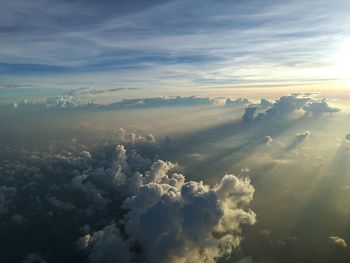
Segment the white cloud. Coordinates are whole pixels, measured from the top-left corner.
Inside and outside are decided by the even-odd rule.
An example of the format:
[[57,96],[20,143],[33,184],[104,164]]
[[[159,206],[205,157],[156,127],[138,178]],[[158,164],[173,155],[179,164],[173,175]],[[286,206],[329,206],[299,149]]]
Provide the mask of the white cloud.
[[[263,99],[261,100],[260,104],[252,104],[247,107],[243,116],[242,119],[246,121],[270,119],[286,116],[289,114],[298,110],[304,110],[306,115],[321,115],[325,113],[335,113],[340,111],[340,108],[331,107],[325,99],[321,100],[317,100],[313,98],[314,94],[312,93],[293,93],[286,96],[282,96],[272,104],[268,101]],[[267,109],[263,112],[259,112],[259,110],[264,110],[262,109]]]
[[[117,253],[129,253],[119,249],[127,242],[131,247],[134,243],[142,248],[141,258],[154,262],[215,262],[219,258],[228,256],[236,249],[240,242],[240,224],[255,224],[255,214],[245,208],[253,198],[254,189],[248,178],[239,178],[233,175],[225,175],[217,186],[211,187],[201,182],[185,182],[185,176],[171,171],[176,165],[158,159],[145,174],[137,173],[124,173],[122,168],[119,172],[124,174],[124,179],[121,187],[132,183],[133,193],[124,202],[124,208],[129,210],[125,223],[126,237],[124,242],[117,233],[114,226],[95,233],[94,235],[103,236],[106,231],[107,239],[90,238],[97,241],[89,243],[89,236],[83,237],[80,242],[80,247],[89,247],[92,252],[89,257],[95,262],[111,250],[111,257],[118,257]],[[122,145],[116,148],[123,149]],[[126,161],[126,158],[118,158]]]
[[[245,121],[250,122],[255,119],[259,120],[268,119],[272,119],[278,117],[284,116],[296,110],[303,108],[311,98],[305,97],[298,94],[290,94],[292,95],[282,96],[272,104],[268,101],[262,100],[260,104],[255,105],[251,105],[247,107],[244,114],[242,118]],[[256,115],[259,109],[267,109],[263,112],[261,112]]]
[[313,101],[307,105],[303,108],[307,113],[311,113],[313,115],[320,115],[326,113],[335,113],[340,111],[340,109],[335,107],[331,107],[325,99],[323,100],[317,101]]
[[342,238],[338,236],[330,236],[329,238],[332,243],[336,245],[344,248],[347,247],[347,242]]
[[303,141],[309,138],[311,133],[308,131],[304,131],[306,132],[301,132],[296,134],[295,139],[298,141]]

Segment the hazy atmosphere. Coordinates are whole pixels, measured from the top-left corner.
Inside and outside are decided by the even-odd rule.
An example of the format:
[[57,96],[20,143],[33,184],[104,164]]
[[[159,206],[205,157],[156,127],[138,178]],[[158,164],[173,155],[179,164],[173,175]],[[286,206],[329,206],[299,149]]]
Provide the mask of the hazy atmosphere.
[[39,263],[198,263],[305,263],[350,262],[350,56],[350,2],[344,0],[328,1],[290,1],[132,0],[126,1],[0,0],[0,262]]

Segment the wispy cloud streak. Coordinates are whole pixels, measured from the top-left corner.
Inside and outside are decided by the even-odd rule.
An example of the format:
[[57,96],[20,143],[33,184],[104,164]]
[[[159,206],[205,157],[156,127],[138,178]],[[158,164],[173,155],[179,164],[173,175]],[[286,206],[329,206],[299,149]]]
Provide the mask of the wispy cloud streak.
[[[350,20],[346,13],[350,4],[346,1],[298,1],[289,2],[271,1],[228,1],[147,1],[147,5],[136,0],[124,5],[122,1],[103,1],[86,3],[82,1],[30,1],[5,1],[0,12],[0,36],[1,40],[0,59],[0,73],[6,85],[13,84],[13,75],[23,83],[46,81],[55,85],[77,85],[75,79],[82,79],[79,85],[90,84],[98,86],[107,85],[101,79],[110,79],[109,84],[116,82],[126,85],[141,83],[147,86],[164,85],[180,80],[189,85],[243,85],[278,84],[282,85],[332,83],[344,77],[331,70],[336,66],[335,56],[350,37],[350,31],[348,27]],[[92,80],[83,78],[85,74],[93,74],[98,77]]]

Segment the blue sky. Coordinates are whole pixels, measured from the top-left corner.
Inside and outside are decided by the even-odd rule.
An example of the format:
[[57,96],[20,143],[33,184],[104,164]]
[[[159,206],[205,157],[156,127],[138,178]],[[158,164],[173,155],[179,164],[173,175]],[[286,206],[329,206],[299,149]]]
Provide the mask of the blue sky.
[[56,87],[70,88],[91,87],[99,88],[122,87],[136,87],[144,89],[159,88],[169,88],[234,87],[298,86],[348,85],[347,70],[350,58],[350,2],[345,0],[327,1],[322,0],[314,1],[227,1],[218,0],[138,1],[134,0],[98,1],[3,0],[0,4],[0,87],[12,87],[21,86],[51,88]]

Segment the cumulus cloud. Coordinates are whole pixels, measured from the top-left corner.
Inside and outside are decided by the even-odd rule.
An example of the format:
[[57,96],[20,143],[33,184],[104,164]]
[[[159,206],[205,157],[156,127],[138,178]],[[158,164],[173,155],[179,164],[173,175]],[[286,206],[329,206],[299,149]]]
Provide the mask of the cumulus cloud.
[[[86,180],[89,177],[86,175],[78,175],[71,180],[71,185],[72,189],[76,189],[80,191],[85,194],[87,198],[93,202],[93,208],[100,210],[104,210],[109,202],[111,201],[109,199],[104,197],[103,193],[100,189],[96,187],[96,185],[91,182]],[[54,200],[55,202],[54,201],[55,206],[58,206],[61,210],[64,206],[65,208],[66,209],[71,205],[57,202],[59,200]],[[52,199],[51,202],[52,204]]]
[[270,145],[273,140],[271,136],[265,136],[264,138],[264,142],[266,145]]
[[7,105],[7,104],[2,105],[2,108],[6,109],[10,109],[12,108],[18,110],[18,109],[25,110],[29,110],[58,109],[71,109],[80,107],[84,105],[84,103],[77,98],[73,96],[61,95],[63,96],[58,96],[45,99],[47,100],[37,101],[29,101],[25,99],[20,101],[16,101],[12,103]]
[[[317,100],[312,97],[312,94],[294,93],[289,95],[281,97],[272,104],[272,103],[267,100],[263,99],[261,100],[260,104],[252,105],[248,106],[243,116],[245,121],[251,121],[254,119],[260,120],[265,119],[272,119],[278,117],[284,116],[297,110],[304,110],[306,114],[313,115],[321,115],[324,113],[335,113],[340,111],[340,108],[331,107],[326,100]],[[266,109],[264,112],[260,110]]]
[[153,144],[156,142],[156,138],[151,134],[149,134],[143,135],[132,132],[128,132],[123,128],[121,128],[116,131],[116,133],[117,137],[121,143],[126,144],[128,143],[131,144],[143,143],[148,144]]
[[288,152],[289,151],[293,150],[293,153],[298,155],[299,154],[296,150],[295,148],[299,145],[306,141],[306,140],[310,138],[311,133],[308,131],[304,131],[306,132],[300,132],[295,135],[292,139],[290,143],[287,147]]
[[[241,224],[255,224],[255,214],[247,208],[253,197],[254,189],[249,180],[244,176],[225,175],[217,185],[209,186],[202,182],[186,181],[185,176],[181,174],[176,164],[158,159],[152,151],[139,151],[141,145],[157,145],[157,140],[151,135],[132,135],[124,130],[120,130],[125,145],[117,145],[113,150],[112,145],[97,151],[83,145],[76,140],[69,140],[70,149],[57,152],[39,152],[21,151],[22,157],[28,157],[28,165],[10,185],[0,187],[0,210],[14,216],[3,219],[24,224],[30,223],[34,214],[40,216],[43,210],[54,224],[58,218],[70,218],[74,224],[81,226],[88,224],[83,233],[77,227],[75,235],[63,233],[69,242],[77,240],[79,235],[84,235],[77,243],[78,249],[87,252],[90,262],[113,262],[117,260],[139,262],[214,262],[221,258],[229,257],[239,245],[242,237]],[[12,214],[20,210],[11,203],[16,194],[17,187],[19,197],[27,196],[29,200],[20,200],[27,209],[21,210],[21,215]],[[51,250],[43,248],[45,259]],[[40,243],[35,237],[24,237]],[[32,254],[27,260],[36,260]],[[20,254],[21,260],[26,254]],[[244,169],[244,173],[249,171]]]
[[306,97],[302,97],[294,95],[290,95],[286,96],[283,96],[278,100],[274,103],[272,107],[266,111],[267,117],[273,117],[289,113],[295,110],[303,108],[306,104],[311,98]]
[[298,141],[303,141],[309,138],[311,133],[308,131],[304,131],[306,132],[301,132],[296,134],[295,139]]
[[225,106],[242,106],[250,104],[250,101],[248,99],[244,98],[239,98],[235,99],[227,98],[225,102]]
[[344,247],[343,248],[347,247],[347,242],[342,238],[338,236],[330,236],[329,238],[332,243],[340,247]]
[[346,135],[345,138],[346,140],[350,141],[350,133]]
[[245,122],[250,122],[254,120],[254,116],[257,110],[257,107],[255,106],[250,106],[246,108],[245,111],[244,115],[242,116],[242,120]]
[[[211,187],[201,182],[186,182],[184,176],[175,172],[171,172],[175,165],[158,159],[144,174],[138,173],[128,174],[123,171],[124,177],[122,184],[132,184],[134,192],[123,202],[123,207],[128,210],[125,223],[125,230],[127,237],[123,239],[130,247],[125,251],[130,251],[131,246],[140,246],[142,253],[134,256],[152,262],[215,262],[219,258],[229,256],[240,243],[240,224],[255,224],[255,214],[251,211],[245,209],[253,197],[254,189],[247,177],[241,178],[231,175],[225,175],[217,186]],[[119,257],[116,253],[124,243],[112,224],[100,232],[95,232],[96,236],[102,236],[107,235],[112,241],[108,242],[104,239],[92,238],[95,242],[86,241],[90,238],[85,236],[80,243],[84,244],[88,243],[91,252],[90,259],[96,263],[104,253],[100,251],[113,251],[112,255]],[[124,256],[129,254],[124,251],[120,251]]]
[[91,159],[92,157],[90,153],[91,152],[86,151],[82,151],[82,153],[81,153],[83,157],[85,157],[87,159]]
[[67,203],[62,201],[55,197],[49,197],[51,196],[47,197],[48,202],[53,206],[61,210],[67,210],[69,211],[75,209],[75,208],[71,203]]
[[20,262],[23,263],[46,263],[47,261],[43,259],[41,255],[37,253],[28,253],[25,259]]
[[266,99],[262,98],[260,101],[260,105],[259,105],[261,109],[265,109],[273,105],[273,103]]
[[96,232],[92,236],[88,234],[78,240],[77,244],[80,249],[85,249],[91,247],[91,252],[89,256],[90,262],[95,263],[101,263],[99,262],[107,263],[124,262],[126,263],[131,262],[131,255],[128,244],[120,237],[120,233],[118,229],[113,225],[108,225],[101,230]]
[[12,221],[18,224],[22,223],[23,221],[23,216],[19,214],[15,214],[11,216]]
[[[290,95],[286,96],[282,96],[279,100],[277,100],[273,103],[271,107],[268,107],[272,104],[266,100],[262,100],[259,105],[251,105],[247,107],[244,114],[242,118],[245,121],[251,121],[255,119],[255,118],[260,120],[263,119],[268,119],[277,117],[285,115],[299,109],[303,108],[310,99],[310,98],[301,97],[296,95]],[[265,112],[261,112],[256,116],[258,109],[264,109],[269,108]]]
[[81,103],[78,99],[72,96],[68,96],[64,95],[66,96],[59,96],[51,98],[48,98],[46,101],[46,107],[49,108],[73,108],[79,106]]
[[323,100],[317,101],[313,101],[307,105],[302,108],[307,112],[305,113],[310,113],[313,115],[320,115],[324,113],[335,113],[340,111],[340,109],[335,107],[331,107],[325,99]]
[[16,189],[15,187],[1,186],[0,187],[0,217],[8,213],[8,207],[16,195]]

